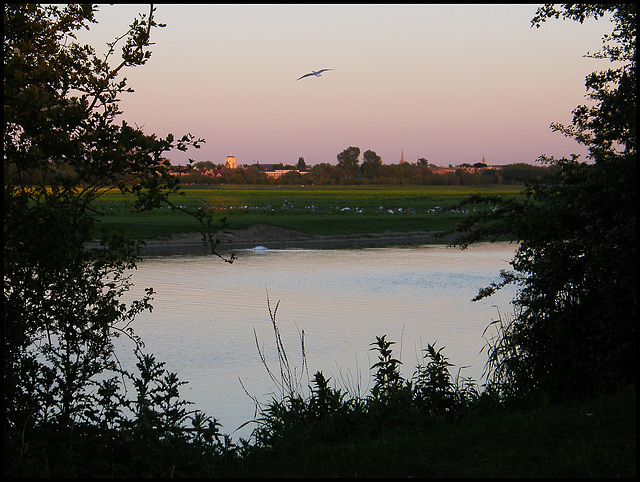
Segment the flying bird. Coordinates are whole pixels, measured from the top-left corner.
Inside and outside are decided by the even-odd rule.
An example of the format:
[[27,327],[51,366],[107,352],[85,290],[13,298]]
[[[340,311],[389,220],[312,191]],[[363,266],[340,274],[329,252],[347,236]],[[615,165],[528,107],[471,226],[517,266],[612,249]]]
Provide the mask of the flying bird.
[[323,69],[316,71],[311,71],[313,72],[304,75],[297,79],[298,80],[300,80],[306,77],[313,76],[320,77],[322,73],[331,70],[335,70],[333,69]]

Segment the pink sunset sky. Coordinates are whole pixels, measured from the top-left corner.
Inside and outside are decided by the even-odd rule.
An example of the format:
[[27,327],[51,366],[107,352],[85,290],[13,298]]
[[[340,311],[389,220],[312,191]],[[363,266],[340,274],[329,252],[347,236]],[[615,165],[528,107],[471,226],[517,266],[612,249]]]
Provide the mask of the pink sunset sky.
[[[578,22],[554,20],[537,29],[530,24],[538,5],[244,5],[157,5],[156,20],[168,25],[152,32],[153,54],[147,65],[124,72],[135,93],[122,95],[123,119],[160,136],[190,133],[207,141],[200,149],[168,154],[173,164],[186,164],[188,160],[221,162],[231,152],[240,164],[296,163],[303,156],[308,166],[323,162],[336,163],[336,155],[351,145],[375,151],[388,164],[399,162],[402,151],[410,163],[422,157],[437,165],[480,162],[484,154],[489,164],[532,163],[542,154],[560,157],[587,152],[573,141],[549,129],[552,122],[570,124],[574,107],[586,102],[584,82],[587,73],[608,68],[607,62],[583,57],[602,48],[602,35],[612,30],[608,20]],[[78,38],[103,52],[105,43],[126,31],[128,25],[138,13],[149,13],[147,5],[100,5],[97,24]],[[296,80],[305,73],[324,68],[335,69],[319,76]]]

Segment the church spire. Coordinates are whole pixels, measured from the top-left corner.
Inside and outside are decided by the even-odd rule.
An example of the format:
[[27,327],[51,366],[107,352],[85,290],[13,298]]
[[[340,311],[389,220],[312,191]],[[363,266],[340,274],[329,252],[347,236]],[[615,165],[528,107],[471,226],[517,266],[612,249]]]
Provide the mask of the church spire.
[[406,162],[404,158],[404,153],[402,149],[401,159],[400,160],[400,164],[402,164]]

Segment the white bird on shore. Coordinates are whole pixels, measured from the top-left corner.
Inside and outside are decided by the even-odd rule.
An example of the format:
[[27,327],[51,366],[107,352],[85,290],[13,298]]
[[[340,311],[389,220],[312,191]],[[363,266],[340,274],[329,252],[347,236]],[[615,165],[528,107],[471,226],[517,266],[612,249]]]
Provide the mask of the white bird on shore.
[[313,72],[304,75],[297,79],[298,80],[300,80],[306,77],[313,76],[320,77],[322,73],[331,70],[335,70],[333,69],[323,69],[316,71],[311,71]]

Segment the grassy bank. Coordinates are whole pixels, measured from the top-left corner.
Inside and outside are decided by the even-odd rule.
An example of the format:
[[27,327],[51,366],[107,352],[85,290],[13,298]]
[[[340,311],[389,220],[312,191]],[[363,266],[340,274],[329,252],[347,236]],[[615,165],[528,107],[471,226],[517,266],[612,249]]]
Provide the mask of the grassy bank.
[[247,451],[238,467],[229,475],[275,477],[635,477],[636,439],[636,400],[635,385],[626,386],[614,394],[567,398],[552,404],[541,394],[532,393],[526,397],[502,397],[492,384],[482,390],[469,380],[453,377],[450,371],[451,364],[442,349],[428,344],[424,362],[418,365],[410,380],[400,375],[390,342],[384,337],[377,337],[372,349],[378,352],[378,362],[371,367],[374,385],[367,397],[354,397],[335,387],[319,373],[314,376],[308,396],[292,394],[264,405],[261,410],[261,421],[254,434],[256,445]]
[[323,444],[314,444],[310,438],[273,451],[257,453],[243,462],[244,468],[228,475],[235,476],[296,477],[636,477],[636,406],[635,387],[629,387],[617,394],[577,400],[550,407],[536,407],[503,412],[470,414],[452,422],[434,416],[431,420],[413,420],[375,437],[352,439]]
[[[387,232],[429,231],[449,229],[464,217],[466,213],[455,210],[455,206],[468,195],[481,193],[520,197],[522,186],[496,186],[491,186],[331,187],[220,187],[186,186],[181,190],[183,194],[174,198],[175,203],[188,208],[209,206],[216,218],[226,218],[229,228],[238,229],[259,223],[265,223],[310,234],[361,234]],[[134,238],[150,238],[198,231],[199,225],[193,218],[183,213],[162,209],[135,214],[130,207],[133,198],[114,193],[107,193],[93,205],[99,226],[123,228],[127,236]]]

